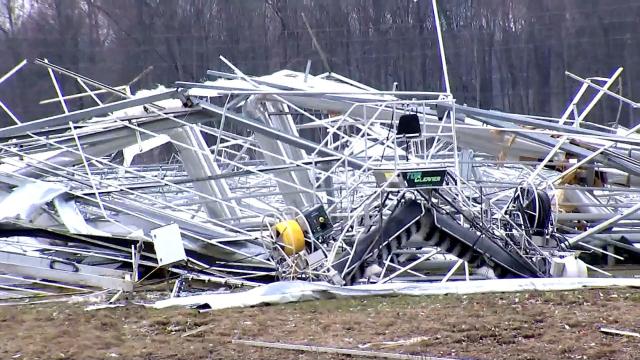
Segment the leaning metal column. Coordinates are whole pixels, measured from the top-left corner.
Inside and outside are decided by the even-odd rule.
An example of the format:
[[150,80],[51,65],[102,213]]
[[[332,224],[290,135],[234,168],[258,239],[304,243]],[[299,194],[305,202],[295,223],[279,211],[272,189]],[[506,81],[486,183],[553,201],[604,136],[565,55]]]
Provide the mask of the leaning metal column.
[[[299,137],[298,133],[292,118],[287,113],[288,109],[285,105],[274,102],[264,101],[256,96],[252,96],[247,100],[243,109],[243,113],[252,118],[260,121],[269,127],[289,136]],[[279,172],[274,175],[283,180],[278,182],[279,189],[283,194],[284,199],[287,205],[295,207],[299,209],[303,209],[313,204],[313,194],[301,192],[295,187],[284,182],[292,183],[307,189],[314,189],[311,180],[308,170],[298,169],[294,171],[285,171]],[[255,137],[261,148],[269,152],[288,159],[300,161],[307,158],[306,153],[301,149],[290,145],[263,134],[259,133],[255,133]],[[286,164],[286,160],[265,154],[265,161],[271,166],[282,165]]]
[[[211,153],[200,131],[188,126],[184,126],[169,133],[170,137],[177,142],[189,145],[193,148],[184,147],[176,145],[182,159],[185,170],[191,179],[204,178],[220,174],[221,172]],[[231,196],[231,192],[227,184],[223,178],[218,180],[198,181],[194,182],[193,186],[196,191],[205,194],[221,199],[226,199]],[[234,218],[240,215],[238,209],[232,206],[212,201],[205,201],[205,208],[209,217],[217,219],[226,218]]]

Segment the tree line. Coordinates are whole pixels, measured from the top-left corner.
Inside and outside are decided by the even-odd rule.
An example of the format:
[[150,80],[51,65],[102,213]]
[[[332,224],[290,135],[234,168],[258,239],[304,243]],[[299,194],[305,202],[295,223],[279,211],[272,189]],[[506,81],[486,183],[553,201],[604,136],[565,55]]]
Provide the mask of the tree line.
[[[40,57],[109,85],[123,85],[138,77],[134,89],[154,87],[158,84],[170,85],[175,81],[201,81],[208,69],[228,70],[217,58],[222,54],[246,73],[259,75],[285,68],[303,72],[309,59],[312,73],[332,71],[380,89],[391,89],[394,83],[402,90],[442,91],[444,87],[431,1],[424,0],[14,0],[0,0],[0,73],[4,73],[23,59]],[[445,0],[439,4],[452,91],[458,102],[483,108],[559,117],[580,84],[564,75],[565,70],[583,76],[609,76],[620,66],[624,67],[623,78],[612,89],[631,99],[640,99],[640,82],[636,81],[640,65],[640,47],[636,34],[640,20],[640,2],[633,0]],[[25,121],[61,111],[57,103],[38,105],[41,100],[56,96],[46,69],[34,67],[0,85],[0,99]],[[629,106],[620,107],[619,101],[607,99],[593,111],[588,120],[599,123],[636,124],[635,114]],[[60,78],[63,94],[81,90],[76,82]],[[69,102],[71,109],[93,106],[87,98]],[[12,124],[10,118],[0,110],[0,125]],[[312,33],[319,45],[321,52],[313,44]]]

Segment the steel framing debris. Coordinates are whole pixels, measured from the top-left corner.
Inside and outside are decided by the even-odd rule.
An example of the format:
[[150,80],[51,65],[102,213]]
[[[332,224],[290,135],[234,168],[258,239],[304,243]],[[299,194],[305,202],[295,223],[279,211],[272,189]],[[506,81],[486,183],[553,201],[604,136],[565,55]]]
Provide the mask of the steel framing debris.
[[[177,81],[173,89],[160,88],[131,95],[128,87],[109,86],[44,60],[23,61],[0,77],[0,85],[16,73],[38,65],[47,68],[58,97],[41,103],[60,101],[63,113],[25,122],[0,101],[0,107],[17,124],[0,129],[0,203],[7,210],[0,213],[0,269],[3,289],[50,294],[47,290],[24,287],[24,282],[73,290],[104,288],[130,291],[163,268],[178,279],[177,284],[193,279],[227,285],[252,286],[279,280],[298,279],[351,285],[364,282],[433,281],[504,277],[547,277],[558,274],[612,275],[600,268],[615,259],[637,264],[640,225],[637,221],[637,188],[640,172],[638,125],[630,129],[590,124],[589,113],[603,97],[610,96],[636,108],[638,103],[607,90],[623,73],[620,67],[608,78],[588,79],[566,72],[581,84],[565,112],[558,119],[485,110],[459,104],[451,93],[441,33],[437,26],[446,91],[380,91],[332,72],[319,75],[283,70],[267,76],[249,76],[221,56],[232,72],[207,71],[210,80],[200,83]],[[151,234],[168,225],[177,230],[174,236],[184,247],[186,260],[167,264],[157,256]],[[171,161],[136,164],[139,155],[163,145]],[[85,92],[64,95],[55,74],[79,81]],[[69,100],[90,96],[97,106],[71,110]],[[589,87],[598,91],[591,99],[585,99]],[[59,269],[50,264],[63,264],[69,268]],[[123,99],[112,102],[105,95]],[[581,254],[586,247],[592,257]]]

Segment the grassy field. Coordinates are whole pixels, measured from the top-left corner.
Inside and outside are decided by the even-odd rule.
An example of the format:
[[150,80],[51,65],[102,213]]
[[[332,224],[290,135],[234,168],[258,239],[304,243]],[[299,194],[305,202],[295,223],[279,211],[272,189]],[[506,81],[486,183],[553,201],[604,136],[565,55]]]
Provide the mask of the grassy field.
[[[401,297],[377,297],[323,301],[243,309],[233,309],[204,313],[182,308],[155,310],[133,305],[124,307],[85,311],[85,305],[62,303],[0,307],[0,359],[298,359],[348,359],[352,357],[283,350],[264,349],[231,344],[233,338],[358,349],[369,343],[421,338],[417,343],[382,348],[373,344],[367,350],[469,359],[638,359],[640,355],[640,339],[634,337],[605,335],[598,330],[601,326],[630,331],[640,331],[640,290],[624,289],[604,289],[563,292],[538,292],[463,296]],[[194,335],[182,336],[187,332],[209,324],[213,326]]]

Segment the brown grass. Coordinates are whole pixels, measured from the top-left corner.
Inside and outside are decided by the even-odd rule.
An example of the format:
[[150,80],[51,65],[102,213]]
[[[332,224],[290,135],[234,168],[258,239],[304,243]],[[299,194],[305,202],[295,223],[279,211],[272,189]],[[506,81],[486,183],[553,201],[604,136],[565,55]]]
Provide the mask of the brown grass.
[[[55,304],[0,307],[0,358],[5,359],[193,359],[346,359],[350,357],[255,348],[231,344],[229,340],[236,338],[350,348],[373,342],[393,341],[424,337],[419,343],[388,348],[383,351],[477,359],[638,359],[640,340],[632,337],[616,337],[602,334],[597,330],[602,326],[634,331],[640,330],[640,290],[619,289],[615,290],[590,290],[567,292],[418,297],[385,297],[322,301],[276,306],[226,310],[206,313],[181,308],[157,310],[136,306],[87,311],[79,304]],[[180,337],[186,332],[207,324],[216,324],[212,328],[188,337]]]

